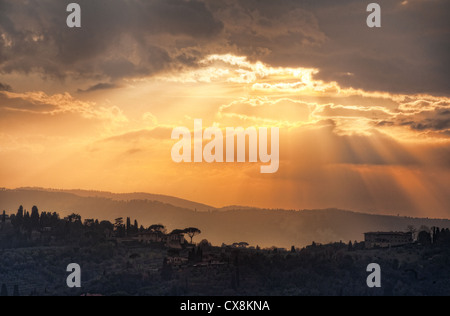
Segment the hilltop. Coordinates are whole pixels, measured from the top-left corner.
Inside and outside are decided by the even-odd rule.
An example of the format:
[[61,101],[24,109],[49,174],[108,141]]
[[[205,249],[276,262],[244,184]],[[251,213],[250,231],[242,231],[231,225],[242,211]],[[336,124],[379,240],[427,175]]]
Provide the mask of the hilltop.
[[406,217],[366,214],[337,209],[292,211],[234,207],[230,208],[218,209],[201,204],[171,197],[143,193],[127,194],[116,194],[104,192],[49,190],[40,189],[0,190],[0,209],[10,214],[16,212],[20,204],[30,211],[33,205],[37,205],[40,211],[57,212],[64,216],[74,213],[81,215],[83,219],[89,218],[113,221],[118,217],[129,217],[137,219],[140,225],[164,224],[169,229],[196,227],[202,230],[201,239],[208,239],[213,245],[230,244],[237,242],[246,242],[254,246],[268,247],[275,246],[289,248],[293,245],[303,247],[313,242],[326,244],[332,242],[362,240],[364,231],[405,231],[410,224],[418,229],[422,226],[450,228],[450,221],[445,219],[412,218]]

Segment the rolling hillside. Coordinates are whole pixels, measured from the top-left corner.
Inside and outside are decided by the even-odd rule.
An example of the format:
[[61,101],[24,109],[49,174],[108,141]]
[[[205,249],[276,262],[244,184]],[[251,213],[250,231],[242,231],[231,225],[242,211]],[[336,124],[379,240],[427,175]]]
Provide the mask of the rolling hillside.
[[[196,240],[207,239],[215,245],[228,244],[244,241],[254,246],[269,247],[273,246],[284,247],[296,246],[301,247],[315,242],[324,243],[339,241],[362,240],[364,231],[404,231],[410,224],[419,229],[422,225],[430,227],[434,226],[450,228],[450,221],[446,220],[373,215],[334,209],[293,211],[279,210],[269,210],[250,208],[229,208],[218,210],[204,206],[196,203],[174,198],[145,194],[131,194],[120,195],[98,192],[88,194],[84,191],[68,191],[33,189],[0,190],[0,209],[10,214],[15,213],[20,204],[30,211],[33,205],[37,205],[40,211],[57,212],[64,216],[74,213],[80,214],[84,219],[89,218],[112,221],[118,217],[130,217],[138,220],[139,225],[147,226],[158,223],[166,225],[169,230],[194,226],[202,230],[202,234]],[[174,201],[175,205],[163,202]]]

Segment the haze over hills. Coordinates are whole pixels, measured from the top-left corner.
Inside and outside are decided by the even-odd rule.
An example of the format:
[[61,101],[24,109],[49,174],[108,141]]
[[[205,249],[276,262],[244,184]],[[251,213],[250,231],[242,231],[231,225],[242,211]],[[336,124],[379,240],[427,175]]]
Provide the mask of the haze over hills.
[[0,190],[0,210],[5,210],[9,214],[15,213],[21,204],[29,211],[34,204],[42,211],[59,213],[62,217],[74,213],[80,214],[83,219],[90,218],[113,221],[118,217],[130,217],[145,227],[154,224],[162,223],[170,230],[179,228],[194,227],[201,229],[203,233],[195,240],[207,239],[215,245],[228,244],[244,241],[254,246],[268,247],[275,246],[287,248],[291,246],[302,247],[310,244],[314,241],[318,243],[326,243],[339,241],[362,240],[364,231],[405,231],[408,225],[412,225],[419,229],[421,226],[450,228],[450,220],[440,219],[410,218],[405,217],[365,214],[335,209],[295,211],[232,207],[217,209],[205,205],[171,197],[141,193],[129,194],[115,194],[104,192],[22,189]]
[[140,192],[130,193],[115,193],[91,190],[62,190],[56,189],[34,188],[29,188],[25,187],[16,189],[18,191],[26,191],[31,192],[35,191],[48,192],[67,193],[82,197],[96,197],[109,199],[117,201],[142,200],[156,201],[173,205],[174,206],[200,211],[209,211],[215,209],[213,206],[206,205],[175,197],[164,195],[152,194]]

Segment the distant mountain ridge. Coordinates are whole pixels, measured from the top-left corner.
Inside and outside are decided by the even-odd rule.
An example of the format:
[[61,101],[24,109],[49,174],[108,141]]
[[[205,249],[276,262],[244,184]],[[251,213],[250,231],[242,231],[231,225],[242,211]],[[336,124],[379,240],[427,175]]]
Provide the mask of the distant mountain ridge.
[[[30,211],[33,205],[37,205],[40,211],[57,212],[64,216],[74,213],[80,214],[85,219],[90,218],[113,221],[119,217],[130,217],[146,227],[155,224],[164,224],[170,230],[179,228],[198,227],[203,233],[195,240],[207,239],[215,245],[230,244],[237,242],[247,242],[251,245],[265,247],[275,246],[288,248],[292,246],[303,247],[314,242],[319,243],[359,241],[364,239],[363,233],[371,231],[405,231],[408,225],[412,225],[418,229],[422,226],[450,228],[450,220],[443,219],[414,218],[394,216],[366,214],[335,209],[294,211],[261,209],[245,207],[230,207],[219,209],[180,199],[163,196],[159,200],[139,199],[137,197],[161,197],[161,196],[142,193],[128,194],[115,194],[103,192],[73,191],[32,189],[26,189],[0,190],[0,211],[5,210],[10,214],[15,213],[20,205]],[[177,205],[173,205],[168,201],[174,201]]]
[[117,201],[142,200],[156,201],[173,205],[174,206],[190,209],[200,211],[208,211],[216,209],[215,207],[171,196],[139,192],[129,193],[114,193],[101,191],[89,190],[71,190],[49,189],[44,188],[23,187],[15,190],[41,191],[48,192],[56,192],[73,194],[77,196],[84,197],[97,197],[109,199]]

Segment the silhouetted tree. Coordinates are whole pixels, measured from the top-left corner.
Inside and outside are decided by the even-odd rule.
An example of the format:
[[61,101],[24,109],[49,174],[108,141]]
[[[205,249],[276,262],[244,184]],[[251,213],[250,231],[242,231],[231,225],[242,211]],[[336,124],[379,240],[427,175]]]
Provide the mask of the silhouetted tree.
[[84,224],[84,226],[89,227],[91,227],[95,225],[95,220],[93,219],[85,219]]
[[134,221],[133,232],[136,233],[139,231],[139,228],[137,220]]
[[30,224],[31,220],[30,219],[30,215],[28,211],[25,211],[23,219],[23,227],[28,230],[30,230]]
[[125,232],[125,227],[123,223],[123,218],[122,217],[115,219],[115,221],[114,228],[117,236],[119,237],[123,237]]
[[185,233],[189,236],[191,240],[191,244],[193,244],[193,238],[197,235],[201,234],[201,232],[198,228],[190,227],[191,228],[187,228],[184,230],[184,234]]
[[24,210],[22,204],[19,208],[15,217],[15,223],[17,227],[21,227],[23,224],[24,214]]
[[4,297],[9,295],[8,294],[7,288],[5,284],[2,284],[0,295],[0,296]]
[[199,246],[197,249],[197,253],[196,255],[198,259],[199,262],[202,262],[203,260],[203,251]]
[[203,249],[208,249],[213,246],[211,244],[208,240],[205,239],[203,240],[199,243],[198,247],[201,247]]
[[353,245],[352,241],[349,241],[348,248],[349,251],[352,251],[353,249]]
[[425,231],[421,231],[418,235],[417,242],[423,245],[431,245],[432,240],[431,239],[431,234]]
[[114,226],[111,222],[107,221],[101,221],[99,225],[99,228],[103,231],[101,232],[107,236],[107,237],[111,237],[112,234],[114,230]]
[[81,223],[81,216],[77,214],[74,213],[68,216],[68,221],[71,223]]
[[126,229],[127,233],[130,233],[131,231],[131,221],[130,217],[127,217],[126,225]]
[[433,243],[435,243],[439,242],[440,236],[440,229],[437,227],[433,227]]
[[4,223],[6,222],[6,213],[4,209],[2,216],[1,222]]
[[19,287],[18,285],[14,285],[13,296],[16,297],[20,296]]
[[151,232],[155,232],[164,233],[166,232],[166,227],[164,225],[160,224],[155,224],[157,225],[152,225],[147,229]]
[[32,209],[31,218],[30,216],[31,228],[33,229],[37,229],[39,226],[39,221],[40,217],[38,209],[36,206],[33,206]]

